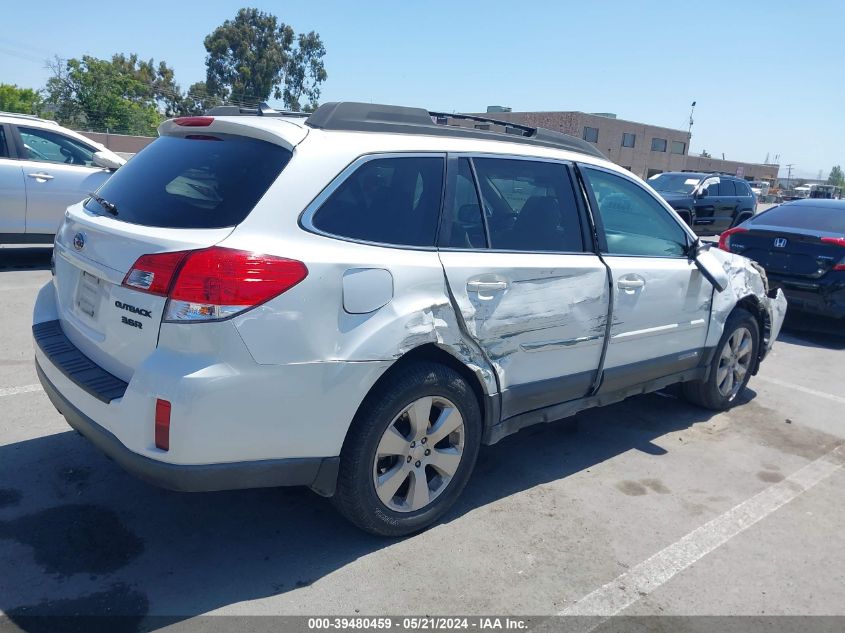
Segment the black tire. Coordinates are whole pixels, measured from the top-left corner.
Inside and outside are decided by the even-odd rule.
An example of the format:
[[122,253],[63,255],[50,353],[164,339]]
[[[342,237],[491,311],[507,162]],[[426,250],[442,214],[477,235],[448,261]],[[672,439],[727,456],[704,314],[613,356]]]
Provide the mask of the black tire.
[[[741,308],[736,308],[727,319],[723,333],[714,353],[706,380],[692,381],[683,384],[683,394],[688,401],[701,407],[716,411],[728,410],[736,401],[747,385],[757,358],[760,339],[759,325],[755,317],[747,311]],[[741,328],[745,328],[750,332],[752,345],[750,353],[750,364],[738,388],[733,395],[727,396],[720,392],[717,383],[717,376],[723,351],[732,335]]]
[[[451,368],[435,363],[420,363],[401,368],[384,380],[365,400],[354,419],[341,452],[340,465],[336,492],[333,498],[335,505],[344,516],[361,529],[380,536],[402,536],[422,530],[436,521],[453,505],[463,490],[473,470],[481,443],[482,423],[479,403],[472,388],[463,377]],[[373,471],[377,448],[385,432],[408,405],[427,396],[442,397],[453,403],[463,419],[464,431],[462,457],[451,479],[430,503],[419,510],[406,512],[395,511],[383,503],[377,494],[373,476]]]
[[746,212],[737,216],[737,217],[732,223],[730,228],[733,228],[737,226],[752,217],[752,214]]

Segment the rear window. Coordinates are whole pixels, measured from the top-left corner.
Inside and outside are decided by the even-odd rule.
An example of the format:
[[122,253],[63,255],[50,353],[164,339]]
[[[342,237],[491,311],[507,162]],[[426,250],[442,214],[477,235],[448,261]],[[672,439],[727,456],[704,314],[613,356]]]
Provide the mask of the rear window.
[[[96,193],[117,208],[116,219],[133,224],[171,228],[221,228],[234,226],[243,221],[288,163],[292,155],[288,149],[260,140],[226,135],[199,138],[160,137],[118,170]],[[106,216],[110,213],[92,198],[85,202],[86,209]]]
[[845,202],[839,207],[817,207],[801,204],[794,205],[786,204],[771,209],[754,217],[749,223],[754,225],[815,230],[845,234]]

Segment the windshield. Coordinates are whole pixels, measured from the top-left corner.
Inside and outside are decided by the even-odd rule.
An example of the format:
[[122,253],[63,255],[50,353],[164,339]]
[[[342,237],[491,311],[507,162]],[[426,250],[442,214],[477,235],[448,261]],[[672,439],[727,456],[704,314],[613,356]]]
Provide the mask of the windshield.
[[686,174],[670,174],[663,173],[654,176],[648,180],[648,184],[658,191],[665,192],[685,194],[692,193],[696,186],[701,182],[700,178]]

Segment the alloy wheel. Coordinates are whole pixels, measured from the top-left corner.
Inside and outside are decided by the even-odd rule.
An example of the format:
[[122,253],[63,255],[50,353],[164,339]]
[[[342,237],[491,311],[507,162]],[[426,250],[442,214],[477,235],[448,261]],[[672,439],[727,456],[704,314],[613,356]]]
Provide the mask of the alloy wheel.
[[753,341],[752,335],[749,329],[742,327],[736,329],[728,339],[722,349],[716,374],[716,384],[721,395],[731,400],[737,395],[751,366]]
[[448,486],[457,471],[463,457],[465,437],[464,421],[457,407],[448,399],[438,396],[425,396],[414,401],[395,417],[385,430],[379,442],[373,464],[373,482],[376,493],[383,504],[391,510],[398,512],[412,512],[423,509],[435,500]]

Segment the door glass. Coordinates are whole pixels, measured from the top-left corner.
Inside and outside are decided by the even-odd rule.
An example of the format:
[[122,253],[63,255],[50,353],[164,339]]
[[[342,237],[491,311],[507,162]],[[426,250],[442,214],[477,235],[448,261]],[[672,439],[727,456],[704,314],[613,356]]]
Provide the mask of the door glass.
[[26,151],[26,159],[30,160],[51,162],[83,166],[92,166],[94,150],[78,141],[62,134],[37,128],[17,127]]
[[458,164],[458,172],[456,176],[454,198],[451,205],[445,212],[445,216],[440,238],[440,245],[445,247],[460,248],[486,248],[487,244],[481,209],[468,158],[460,158]]
[[707,192],[707,197],[715,197],[720,195],[719,178],[706,181],[705,188]]
[[625,178],[600,170],[584,168],[597,203],[607,241],[607,253],[615,255],[626,255],[676,257],[685,256],[687,234],[664,207],[639,185]]
[[1,124],[0,127],[0,158],[8,158],[9,154],[7,149],[5,129]]
[[578,211],[572,186],[566,167],[559,163],[489,158],[473,159],[493,249],[538,252],[582,252],[584,248]]
[[723,179],[720,184],[720,196],[733,196],[737,195],[734,181]]

